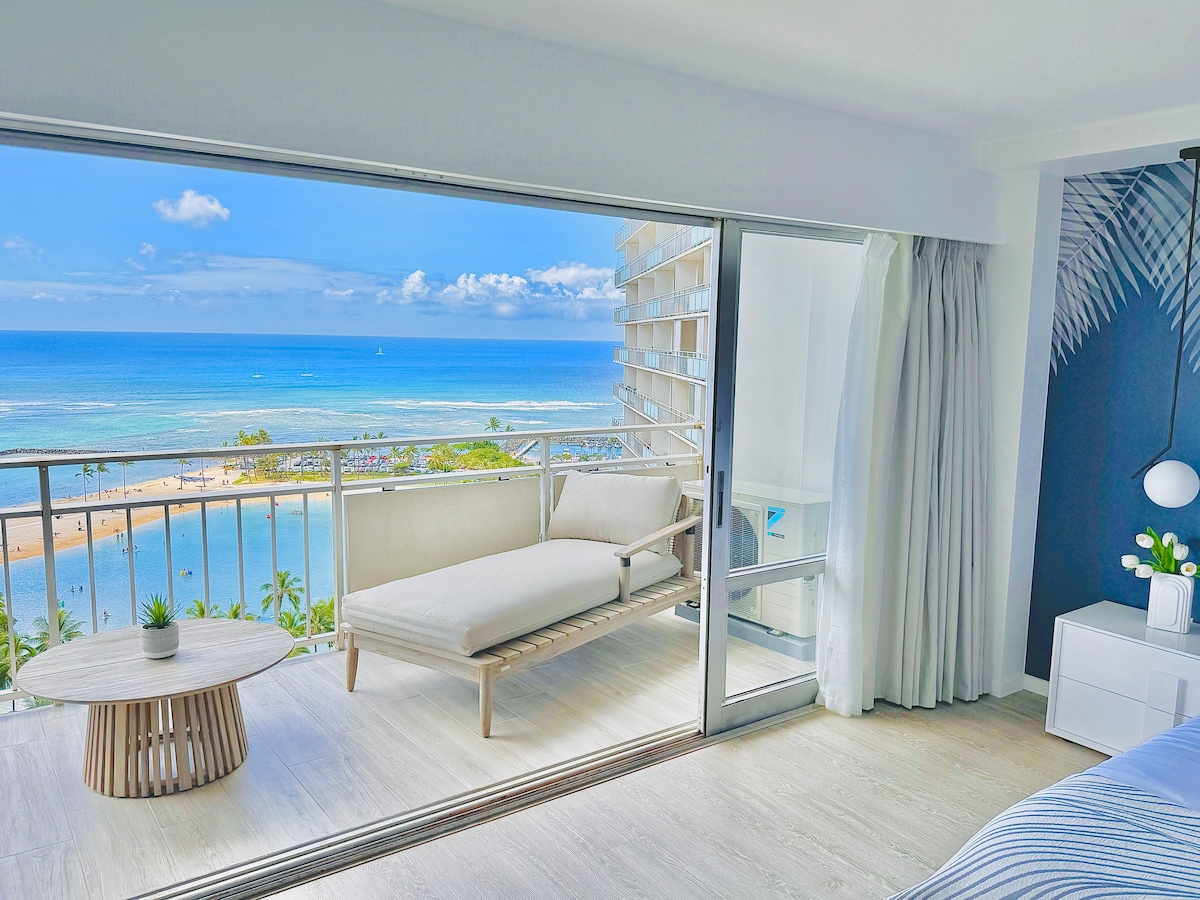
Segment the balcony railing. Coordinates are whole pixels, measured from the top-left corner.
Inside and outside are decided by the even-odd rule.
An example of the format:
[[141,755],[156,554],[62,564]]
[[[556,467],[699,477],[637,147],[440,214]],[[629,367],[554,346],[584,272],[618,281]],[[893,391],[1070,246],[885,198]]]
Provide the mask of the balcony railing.
[[637,322],[707,314],[710,307],[710,284],[706,283],[678,290],[674,292],[614,309],[614,325],[623,325]]
[[632,235],[636,231],[646,224],[647,220],[631,219],[626,219],[621,227],[616,234],[614,241],[614,247],[619,250]]
[[[68,608],[84,633],[133,624],[147,588],[159,587],[181,617],[188,602],[192,613],[244,618],[259,612],[291,631],[298,649],[336,642],[346,584],[346,497],[357,493],[525,478],[537,479],[541,498],[543,537],[548,520],[553,478],[573,469],[594,470],[629,467],[631,460],[586,454],[629,427],[615,422],[614,427],[368,440],[114,453],[82,452],[0,456],[0,470],[24,470],[37,475],[40,499],[37,504],[0,508],[0,557],[7,634],[6,660],[23,661],[30,653],[19,644],[36,629],[35,617],[45,618],[48,646],[61,643],[59,609]],[[222,472],[227,465],[253,472],[266,483],[209,487],[216,477],[175,475],[157,477],[173,485],[151,495],[110,489],[100,498],[54,497],[50,486],[56,469],[103,463],[115,470],[123,463],[183,464],[190,460],[204,471]],[[467,444],[495,440],[524,464],[502,469],[461,469],[437,456],[439,446]],[[283,568],[303,577],[303,598],[289,603],[278,577]],[[313,597],[314,557],[332,571],[317,580],[333,594],[324,602]],[[696,452],[654,457],[653,466],[698,461]],[[22,698],[8,677],[0,686],[0,703]],[[277,573],[264,579],[248,576],[252,550],[259,573]],[[563,458],[560,451],[581,449],[590,459]],[[670,425],[650,426],[639,431],[670,430]],[[703,426],[689,417],[690,434]],[[13,559],[25,544],[24,559]]]
[[630,432],[618,433],[617,437],[620,441],[635,457],[642,458],[648,458],[656,455],[652,449],[649,443],[644,440],[637,434]]
[[[614,385],[613,395],[623,404],[656,424],[672,424],[690,426],[683,429],[672,429],[672,431],[694,447],[699,447],[701,425],[697,418],[644,395],[628,385],[618,383]],[[639,431],[656,430],[648,426],[638,426]]]
[[616,270],[614,280],[618,287],[656,267],[710,240],[712,235],[712,228],[688,225],[682,226],[645,252],[627,262]]
[[615,346],[613,356],[615,362],[646,369],[668,373],[702,381],[707,378],[707,355],[684,351],[646,349],[621,346]]

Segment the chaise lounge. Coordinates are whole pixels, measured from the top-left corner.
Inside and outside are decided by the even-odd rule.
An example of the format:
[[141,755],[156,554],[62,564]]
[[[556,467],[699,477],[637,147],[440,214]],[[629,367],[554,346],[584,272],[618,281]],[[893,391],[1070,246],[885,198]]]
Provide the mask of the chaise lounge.
[[480,734],[490,735],[493,685],[496,678],[515,674],[634,622],[699,596],[699,580],[692,575],[692,538],[700,516],[682,516],[680,483],[672,476],[568,473],[542,542],[470,560],[347,594],[342,604],[342,630],[347,638],[347,690],[354,690],[359,650],[369,650],[479,683]]

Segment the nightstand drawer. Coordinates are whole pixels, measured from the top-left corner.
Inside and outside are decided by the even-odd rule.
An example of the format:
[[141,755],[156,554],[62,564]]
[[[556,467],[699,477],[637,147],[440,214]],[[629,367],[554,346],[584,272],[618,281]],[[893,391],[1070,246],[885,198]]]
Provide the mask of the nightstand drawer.
[[1173,710],[1189,718],[1200,715],[1200,659],[1112,634],[1063,622],[1057,674],[1062,677],[1143,703],[1149,699],[1150,679],[1157,672],[1179,679],[1179,703]]
[[1122,752],[1140,743],[1149,735],[1144,733],[1145,721],[1145,707],[1142,702],[1061,676],[1057,682],[1053,720],[1047,724],[1047,730],[1059,736],[1107,753]]

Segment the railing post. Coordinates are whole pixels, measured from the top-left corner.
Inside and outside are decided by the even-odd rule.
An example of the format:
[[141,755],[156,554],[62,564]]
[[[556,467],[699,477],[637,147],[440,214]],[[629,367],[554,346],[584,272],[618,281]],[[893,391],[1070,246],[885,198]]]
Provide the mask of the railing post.
[[338,651],[344,649],[344,638],[340,628],[342,619],[341,608],[344,589],[343,532],[343,501],[341,465],[342,461],[341,450],[331,450],[332,513],[334,582],[334,604],[335,646]]
[[540,542],[544,542],[547,538],[548,522],[553,490],[550,466],[550,442],[548,438],[540,437],[539,442],[540,468],[539,476],[540,494],[540,516],[539,520]]
[[47,599],[47,620],[49,627],[49,644],[54,647],[60,643],[55,559],[52,506],[49,469],[48,465],[38,466],[40,502],[40,512],[42,520],[42,537]]

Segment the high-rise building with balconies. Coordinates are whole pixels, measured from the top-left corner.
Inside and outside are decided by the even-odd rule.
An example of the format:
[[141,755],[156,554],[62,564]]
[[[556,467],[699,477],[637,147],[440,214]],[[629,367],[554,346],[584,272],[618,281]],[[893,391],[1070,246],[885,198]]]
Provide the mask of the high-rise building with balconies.
[[[621,380],[614,385],[614,394],[623,405],[623,417],[618,424],[676,423],[684,426],[702,421],[706,407],[707,353],[712,241],[712,229],[697,226],[627,219],[615,237],[615,247],[622,260],[615,272],[615,285],[625,293],[625,303],[614,311],[614,323],[624,329],[624,344],[614,348],[614,361],[623,367]],[[678,431],[626,432],[620,436],[627,452],[633,456],[660,455],[693,452],[701,445],[699,431],[685,427]]]

